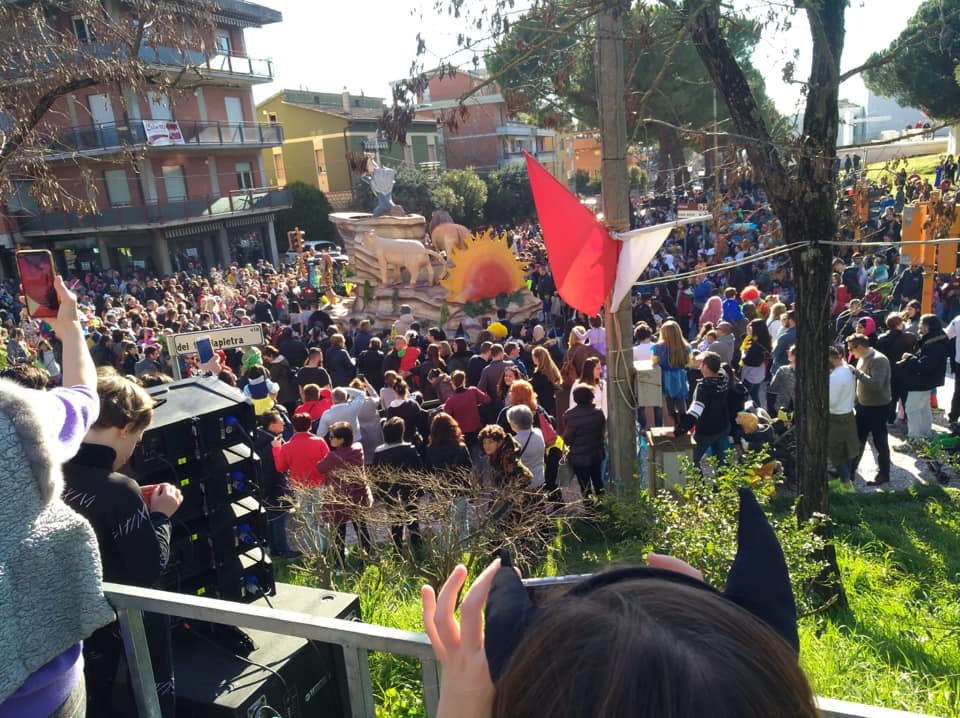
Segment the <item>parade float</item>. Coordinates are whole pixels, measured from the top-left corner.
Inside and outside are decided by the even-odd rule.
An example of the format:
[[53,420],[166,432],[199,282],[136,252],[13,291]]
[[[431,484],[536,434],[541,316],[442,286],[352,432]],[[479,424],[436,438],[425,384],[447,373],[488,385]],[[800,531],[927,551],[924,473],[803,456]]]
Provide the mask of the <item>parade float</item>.
[[368,182],[379,200],[373,213],[340,212],[329,215],[343,242],[344,251],[348,254],[352,295],[346,303],[347,317],[370,318],[379,327],[391,326],[400,315],[402,305],[409,305],[416,320],[425,326],[439,326],[452,331],[462,324],[466,330],[479,328],[481,317],[495,317],[498,309],[505,309],[511,322],[517,322],[535,316],[541,304],[527,289],[524,264],[513,255],[505,235],[497,236],[491,231],[474,236],[444,212],[435,212],[428,233],[426,219],[422,215],[406,213],[392,201],[393,171],[371,162]]

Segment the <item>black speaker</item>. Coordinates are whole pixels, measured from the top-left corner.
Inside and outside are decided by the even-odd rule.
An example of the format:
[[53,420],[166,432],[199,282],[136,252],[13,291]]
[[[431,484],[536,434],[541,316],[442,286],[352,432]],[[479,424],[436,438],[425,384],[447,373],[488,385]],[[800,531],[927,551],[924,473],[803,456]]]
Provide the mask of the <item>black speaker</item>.
[[241,392],[214,377],[195,377],[147,389],[157,403],[151,424],[131,458],[131,467],[137,474],[142,476],[187,466],[194,463],[204,464],[217,450],[244,440],[242,431],[248,436],[255,428],[254,409]]
[[213,377],[198,377],[150,388],[149,393],[157,403],[151,424],[130,460],[131,473],[141,485],[165,482],[173,483],[182,490],[184,501],[172,519],[171,551],[167,569],[158,586],[162,589],[247,602],[274,592],[273,566],[264,550],[270,540],[265,511],[259,500],[260,461],[250,443],[255,424],[254,410],[242,393]]
[[[256,718],[259,710],[262,716],[273,715],[265,707],[272,708],[284,718],[348,718],[351,714],[342,647],[253,630],[244,630],[257,647],[243,660],[198,628],[174,630],[173,642],[178,718]],[[327,617],[361,620],[358,596],[278,583],[276,596],[269,602],[276,608]]]

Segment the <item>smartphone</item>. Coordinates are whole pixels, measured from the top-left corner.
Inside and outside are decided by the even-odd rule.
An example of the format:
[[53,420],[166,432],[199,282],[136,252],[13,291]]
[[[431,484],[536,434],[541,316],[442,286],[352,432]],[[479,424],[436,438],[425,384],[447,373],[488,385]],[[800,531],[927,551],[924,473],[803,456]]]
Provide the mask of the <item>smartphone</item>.
[[204,364],[210,361],[214,356],[211,340],[209,337],[204,337],[196,340],[196,347],[200,364]]
[[58,316],[59,300],[54,285],[55,270],[51,253],[46,250],[27,250],[16,253],[16,258],[19,274],[29,316],[33,318],[52,318]]

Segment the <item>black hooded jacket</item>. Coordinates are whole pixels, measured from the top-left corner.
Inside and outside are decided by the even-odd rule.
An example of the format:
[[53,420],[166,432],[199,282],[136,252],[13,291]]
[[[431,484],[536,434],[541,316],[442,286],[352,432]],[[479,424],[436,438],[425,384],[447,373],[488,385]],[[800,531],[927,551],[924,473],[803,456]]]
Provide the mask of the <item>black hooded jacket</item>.
[[719,375],[700,379],[695,387],[688,412],[678,418],[677,433],[685,433],[695,426],[699,436],[714,436],[730,431],[730,409],[728,401],[729,381],[722,371]]

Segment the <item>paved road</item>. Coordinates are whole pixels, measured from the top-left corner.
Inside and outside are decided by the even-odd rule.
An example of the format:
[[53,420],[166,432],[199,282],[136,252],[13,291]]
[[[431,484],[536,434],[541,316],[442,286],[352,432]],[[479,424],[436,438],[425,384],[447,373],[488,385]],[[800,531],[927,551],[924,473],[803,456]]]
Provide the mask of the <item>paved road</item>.
[[[924,484],[937,483],[937,478],[927,462],[917,457],[915,453],[909,450],[905,442],[905,431],[900,430],[890,434],[889,440],[891,451],[891,473],[890,482],[878,488],[866,483],[864,479],[871,479],[877,474],[876,454],[873,447],[869,444],[860,463],[857,476],[854,481],[855,488],[859,491],[868,493],[878,491],[903,490],[917,483]],[[954,386],[954,377],[947,375],[946,384],[938,390],[938,402],[942,410],[934,410],[934,430],[942,432],[948,432],[946,413],[949,408]],[[951,481],[950,486],[954,488],[960,488],[960,476]]]

